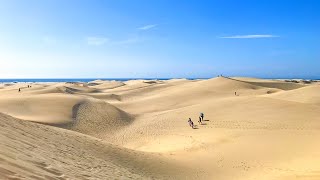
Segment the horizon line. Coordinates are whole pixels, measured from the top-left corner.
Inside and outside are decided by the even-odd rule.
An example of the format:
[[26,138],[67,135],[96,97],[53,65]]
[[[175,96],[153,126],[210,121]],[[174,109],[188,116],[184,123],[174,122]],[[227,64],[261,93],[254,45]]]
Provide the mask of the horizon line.
[[[64,78],[66,77],[60,78],[19,78],[0,78],[0,80],[29,80],[27,79],[34,80],[46,80],[44,79],[60,80],[58,79],[64,80],[73,79],[71,80],[80,79],[97,79],[95,80],[104,79],[111,79],[109,80],[115,79],[113,80],[120,79],[209,79],[217,77],[218,77],[221,75],[215,75],[217,76],[205,77],[124,77],[120,77],[104,78],[100,77],[98,78],[94,77],[90,78],[86,77],[82,78],[82,77],[77,78],[71,77],[73,78]],[[320,77],[308,77],[304,76],[300,77],[271,77],[253,76],[222,76],[223,77],[248,77],[252,78],[269,79],[309,79],[320,80]]]

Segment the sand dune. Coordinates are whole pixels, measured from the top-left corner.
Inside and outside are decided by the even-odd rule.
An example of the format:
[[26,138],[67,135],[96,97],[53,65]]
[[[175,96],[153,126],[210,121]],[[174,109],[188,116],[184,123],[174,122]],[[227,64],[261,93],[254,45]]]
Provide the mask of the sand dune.
[[76,96],[69,95],[63,94],[46,94],[42,95],[29,95],[21,97],[22,96],[12,97],[5,97],[1,98],[0,105],[0,111],[4,113],[12,116],[18,118],[30,121],[34,121],[43,123],[59,125],[62,124],[67,124],[72,122],[72,110],[74,105],[84,100],[84,98]]
[[125,85],[123,82],[117,81],[107,81],[98,80],[94,81],[90,82],[89,81],[88,86],[93,87],[100,90],[111,89],[119,87]]
[[2,98],[0,102],[0,111],[14,117],[25,120],[47,124],[74,130],[80,132],[97,137],[107,136],[124,126],[129,124],[132,120],[131,116],[125,112],[104,101],[85,97],[66,94],[48,94],[44,95],[29,95],[26,97],[16,97]]
[[178,164],[167,158],[154,154],[139,152],[123,148],[109,144],[103,141],[92,137],[66,130],[39,124],[19,120],[0,114],[0,178],[3,179],[88,179],[139,179],[143,178],[154,179],[162,178],[171,179],[181,179],[195,177],[189,170],[188,167]]
[[[117,179],[121,178],[150,179],[320,179],[320,159],[318,138],[320,138],[320,108],[319,83],[304,84],[273,80],[239,77],[218,77],[206,80],[191,80],[181,79],[164,81],[154,80],[135,80],[124,82],[98,80],[87,83],[51,83],[35,84],[29,89],[24,82],[8,86],[0,86],[0,113],[0,135],[1,139],[0,158],[0,177],[12,177],[76,179]],[[202,125],[197,123],[200,111],[205,113],[205,120]],[[191,129],[186,122],[189,117],[197,124],[196,129]],[[23,87],[21,93],[17,92],[18,87]],[[18,166],[24,162],[25,166]]]
[[[132,91],[120,92],[121,96],[127,97],[127,102],[116,104],[120,107],[131,110],[127,108],[134,108],[131,113],[142,113],[174,109],[189,106],[193,106],[203,102],[207,100],[217,101],[223,99],[231,97],[235,97],[234,92],[237,92],[237,94],[243,96],[262,95],[271,93],[276,92],[282,90],[275,88],[266,88],[250,84],[245,82],[241,82],[221,77],[215,78],[204,81],[190,81],[173,85],[154,86],[149,88]],[[141,95],[136,98],[131,98],[133,92]]]
[[278,80],[265,80],[250,78],[233,78],[231,79],[237,80],[243,82],[250,83],[250,84],[259,86],[272,88],[276,88],[284,90],[290,90],[299,88],[304,87],[304,85],[291,82],[286,82]]
[[318,85],[316,86],[309,86],[301,88],[295,90],[287,91],[279,93],[269,96],[270,97],[284,100],[291,101],[299,102],[304,103],[308,103],[320,105],[320,86]]
[[118,131],[125,126],[129,125],[133,119],[129,114],[117,108],[110,104],[100,100],[87,100],[75,105],[73,108],[74,123],[70,125],[70,129],[99,138],[106,139],[111,135]]

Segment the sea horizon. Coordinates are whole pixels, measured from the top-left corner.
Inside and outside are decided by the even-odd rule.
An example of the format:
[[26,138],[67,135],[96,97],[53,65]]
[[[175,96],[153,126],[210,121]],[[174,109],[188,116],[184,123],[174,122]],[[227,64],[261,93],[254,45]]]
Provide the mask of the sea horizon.
[[88,82],[96,80],[100,80],[119,81],[140,80],[161,80],[180,79],[186,79],[190,80],[201,79],[211,79],[209,78],[12,78],[8,78],[6,79],[0,79],[0,83],[22,82]]
[[[208,77],[206,78],[202,77],[196,78],[198,77],[187,78],[189,77],[175,77],[173,78],[2,78],[0,79],[0,83],[4,83],[23,82],[27,83],[32,82],[88,82],[96,80],[100,80],[119,81],[140,80],[161,80],[180,79],[187,79],[189,80],[204,79],[202,80],[214,78],[215,77]],[[294,79],[313,80],[320,80],[320,78],[310,78],[292,77],[286,77],[288,78],[280,77],[269,78],[257,77],[253,77],[251,78],[268,79]],[[229,77],[234,77],[232,76],[226,76]],[[246,76],[240,76],[243,77],[248,77]]]

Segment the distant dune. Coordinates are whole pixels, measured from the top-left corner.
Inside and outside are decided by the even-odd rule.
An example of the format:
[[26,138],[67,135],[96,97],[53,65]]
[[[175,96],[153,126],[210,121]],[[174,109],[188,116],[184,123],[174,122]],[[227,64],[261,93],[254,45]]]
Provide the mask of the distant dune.
[[[316,82],[309,83],[241,77],[219,77],[206,80],[190,80],[184,79],[162,80],[132,80],[124,82],[98,80],[86,83],[32,83],[0,84],[0,179],[144,179],[316,179],[320,179],[320,157],[318,140],[320,136],[320,85]],[[187,123],[188,118],[192,119],[196,126],[193,130]],[[202,124],[197,123],[201,112],[205,115]]]

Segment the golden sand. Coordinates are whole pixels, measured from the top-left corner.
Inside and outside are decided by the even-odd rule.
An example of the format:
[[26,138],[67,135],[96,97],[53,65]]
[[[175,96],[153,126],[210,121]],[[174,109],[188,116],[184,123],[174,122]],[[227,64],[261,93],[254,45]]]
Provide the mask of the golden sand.
[[[287,82],[279,80],[269,80],[239,77],[231,78],[220,77],[207,80],[192,80],[180,79],[164,81],[156,80],[135,80],[124,82],[98,80],[87,83],[32,83],[0,84],[0,179],[20,178],[35,179],[194,179],[320,179],[320,84],[315,82],[310,84]],[[203,123],[198,125],[199,113],[205,114]],[[187,124],[190,117],[197,126],[193,129]],[[29,89],[26,85],[33,85]]]

